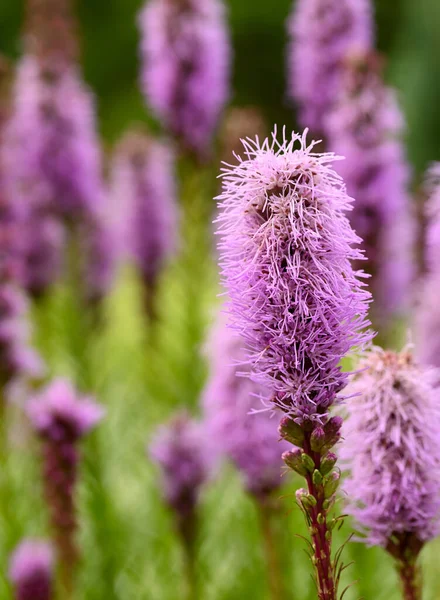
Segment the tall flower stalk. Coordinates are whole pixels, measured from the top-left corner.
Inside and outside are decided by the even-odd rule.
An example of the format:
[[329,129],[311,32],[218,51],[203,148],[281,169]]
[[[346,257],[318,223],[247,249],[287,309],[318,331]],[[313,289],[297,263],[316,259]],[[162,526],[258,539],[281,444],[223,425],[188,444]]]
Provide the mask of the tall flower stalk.
[[100,406],[88,398],[80,398],[69,382],[62,380],[56,380],[28,402],[27,409],[33,428],[41,440],[42,446],[42,464],[44,491],[50,518],[54,544],[60,564],[60,576],[64,597],[70,598],[73,592],[75,571],[79,558],[79,552],[76,542],[77,523],[76,492],[80,455],[78,447],[80,440],[102,419],[104,412]]
[[348,193],[356,199],[349,217],[351,224],[363,241],[363,247],[368,260],[366,268],[371,275],[371,289],[374,300],[372,311],[373,321],[384,330],[392,319],[404,315],[410,304],[411,286],[415,269],[414,251],[415,223],[409,191],[410,168],[405,155],[403,140],[404,121],[393,90],[383,84],[381,62],[378,56],[371,53],[353,53],[346,59],[340,94],[333,110],[326,120],[328,149],[347,157],[345,161],[338,164],[337,169],[346,182]]
[[212,140],[222,111],[229,95],[230,46],[224,6],[222,0],[153,0],[148,2],[140,15],[139,22],[142,35],[141,55],[142,63],[141,83],[145,98],[168,132],[176,138],[184,149],[202,159],[209,157]]
[[113,161],[112,178],[112,193],[118,219],[123,252],[131,258],[139,271],[143,289],[143,294],[145,313],[151,322],[157,317],[157,292],[159,280],[164,267],[177,246],[177,230],[178,214],[173,157],[171,151],[165,143],[157,141],[140,132],[131,132],[125,136],[116,149]]
[[440,271],[439,267],[440,249],[440,164],[435,164],[429,169],[426,179],[425,187],[428,198],[426,219],[427,223],[424,244],[424,256],[425,270],[417,296],[417,304],[415,314],[416,348],[417,356],[423,364],[440,367],[440,311],[438,305],[438,295],[440,288]]
[[312,540],[312,556],[320,600],[335,600],[341,570],[331,554],[332,529],[335,521],[329,516],[341,476],[335,467],[336,457],[331,451],[340,438],[341,418],[329,416],[331,407],[342,399],[340,394],[349,376],[341,370],[340,362],[353,346],[361,346],[370,340],[366,315],[370,296],[352,268],[351,261],[361,259],[362,255],[355,247],[360,241],[351,228],[345,214],[351,203],[342,180],[330,166],[338,158],[331,154],[313,153],[313,144],[307,145],[305,134],[278,141],[275,132],[271,141],[244,143],[245,154],[239,165],[224,169],[219,221],[221,264],[223,280],[229,295],[228,311],[231,324],[244,340],[253,380],[271,391],[271,405],[285,413],[279,429],[282,438],[297,447],[284,453],[283,458],[287,465],[305,477],[308,488],[297,491],[297,500],[305,514]]
[[325,119],[338,97],[341,88],[345,61],[352,51],[364,51],[373,48],[374,31],[371,0],[297,0],[287,24],[289,43],[287,52],[288,72],[288,96],[298,104],[300,124],[304,127],[310,127],[313,132],[321,134],[325,132]]
[[[27,208],[29,229],[25,281],[29,291],[35,295],[42,295],[60,274],[65,237],[74,235],[80,238],[82,252],[87,257],[82,259],[83,278],[86,282],[88,262],[101,262],[94,256],[104,245],[90,242],[90,236],[101,235],[106,225],[104,219],[104,191],[101,175],[100,152],[96,131],[94,98],[82,80],[79,67],[75,21],[70,0],[28,0],[24,44],[25,52],[18,65],[14,93],[14,107],[7,133],[9,152],[9,193]],[[84,295],[102,295],[101,290],[92,289],[96,282],[101,283],[102,279],[94,279],[90,283],[92,290],[83,290]]]
[[205,450],[206,442],[201,425],[183,413],[178,415],[167,424],[161,427],[149,447],[149,453],[152,459],[161,469],[163,493],[164,500],[173,512],[177,532],[181,540],[183,549],[187,579],[187,594],[188,600],[193,600],[197,597],[195,571],[195,558],[198,524],[198,505],[201,490],[209,475],[210,462]]
[[362,529],[367,544],[381,546],[395,559],[405,600],[421,600],[422,594],[419,554],[425,543],[438,535],[440,530],[440,445],[438,435],[440,427],[440,409],[438,401],[438,372],[434,369],[422,367],[417,363],[408,349],[397,353],[376,348],[366,356],[348,389],[354,396],[348,406],[348,417],[343,429],[344,443],[341,448],[341,456],[350,474],[344,485],[349,500],[348,509]]
[[245,489],[255,502],[259,517],[263,539],[271,598],[279,600],[285,596],[283,581],[280,541],[280,505],[277,496],[282,486],[281,471],[283,463],[281,453],[288,448],[287,442],[280,440],[276,427],[278,422],[275,416],[269,411],[262,410],[261,399],[270,397],[268,391],[262,388],[243,375],[244,367],[239,364],[245,359],[245,353],[240,336],[226,326],[225,319],[221,316],[213,329],[207,349],[210,361],[210,375],[203,394],[204,417],[206,427],[209,434],[208,438],[213,454],[230,459],[242,477]]
[[[42,365],[36,353],[30,348],[29,339],[30,329],[27,317],[27,301],[21,285],[21,277],[23,265],[23,212],[18,202],[7,194],[6,190],[8,149],[4,134],[9,114],[7,83],[9,76],[6,64],[0,57],[0,391],[0,396],[9,388],[12,383],[24,376],[36,376],[41,373]],[[3,409],[3,397],[0,401]]]

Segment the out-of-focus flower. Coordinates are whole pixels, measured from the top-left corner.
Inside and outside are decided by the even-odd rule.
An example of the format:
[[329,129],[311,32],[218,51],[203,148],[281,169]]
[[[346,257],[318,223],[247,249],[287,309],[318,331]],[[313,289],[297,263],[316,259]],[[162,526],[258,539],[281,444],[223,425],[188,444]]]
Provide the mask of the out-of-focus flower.
[[246,354],[240,337],[225,326],[224,319],[220,318],[212,333],[208,349],[211,369],[211,374],[203,394],[204,411],[209,443],[216,452],[231,459],[243,477],[246,489],[259,499],[264,499],[281,486],[282,452],[288,449],[288,443],[279,440],[277,429],[278,419],[263,407],[262,400],[268,401],[270,394],[246,377],[240,376],[243,369],[241,365]]
[[161,470],[164,500],[173,510],[175,514],[179,531],[186,544],[191,544],[195,527],[197,506],[201,490],[209,475],[211,462],[206,447],[206,433],[201,423],[195,421],[185,414],[180,414],[159,429],[149,448],[149,453],[151,457]]
[[362,253],[353,247],[361,241],[351,228],[345,214],[351,203],[342,180],[330,166],[338,157],[332,154],[313,153],[313,143],[307,146],[305,134],[278,141],[275,132],[272,141],[244,141],[245,155],[236,166],[224,168],[219,220],[220,260],[224,284],[231,300],[227,303],[231,325],[243,338],[248,350],[245,363],[250,364],[252,380],[271,391],[273,405],[286,413],[279,426],[280,436],[298,448],[285,452],[282,457],[288,466],[306,478],[308,491],[298,495],[300,507],[306,514],[315,551],[313,559],[319,596],[324,599],[337,597],[337,579],[331,557],[331,529],[327,525],[328,511],[334,501],[340,475],[329,451],[339,441],[342,422],[339,417],[329,417],[329,411],[347,382],[348,374],[342,372],[340,362],[353,346],[363,346],[371,339],[366,316],[370,297],[354,272],[350,261],[362,259]]
[[202,158],[209,154],[212,138],[221,113],[229,94],[230,47],[224,7],[221,0],[150,0],[140,15],[140,25],[143,37],[141,46],[142,68],[142,87],[147,101],[169,132],[178,139],[185,148],[194,152]]
[[78,441],[102,420],[104,409],[90,399],[80,397],[69,382],[60,379],[55,381],[28,402],[26,409],[34,429],[42,441],[43,453],[43,480],[55,545],[63,570],[65,580],[70,581],[72,572],[78,559],[78,552],[75,541],[77,525],[75,498],[79,458]]
[[417,557],[424,543],[438,535],[440,528],[440,412],[438,383],[440,375],[434,369],[422,367],[417,364],[408,350],[396,353],[376,348],[366,357],[348,389],[354,395],[348,406],[348,418],[343,427],[344,442],[341,448],[341,457],[346,463],[351,475],[344,484],[349,500],[348,510],[355,518],[366,535],[367,544],[382,546],[397,559],[404,584],[418,586],[418,581],[406,582],[409,567],[413,568]]
[[371,287],[374,300],[373,317],[383,325],[393,316],[399,315],[408,306],[411,294],[411,285],[415,269],[413,252],[414,248],[415,227],[409,192],[410,169],[405,156],[402,138],[403,120],[393,92],[383,84],[378,56],[371,54],[352,55],[346,62],[339,100],[326,122],[328,147],[347,158],[336,166],[346,183],[348,193],[356,199],[349,217],[353,227],[362,240],[368,262],[366,268],[372,276]]
[[119,228],[123,249],[134,261],[140,273],[144,287],[146,309],[150,316],[154,315],[154,300],[158,279],[165,264],[177,247],[177,230],[178,214],[172,153],[166,145],[139,132],[131,132],[123,139],[116,150],[112,168],[113,184],[113,197],[119,219]]
[[435,164],[428,171],[425,184],[426,193],[428,197],[427,208],[427,222],[424,252],[425,272],[419,286],[416,299],[415,323],[416,339],[416,353],[421,362],[425,364],[440,367],[440,312],[438,304],[438,298],[440,291],[440,270],[439,266],[440,252],[440,164]]
[[29,0],[25,42],[25,53],[18,66],[14,92],[13,112],[6,133],[8,148],[7,189],[10,196],[26,211],[28,267],[24,274],[25,283],[32,293],[40,294],[58,277],[62,263],[64,236],[63,225],[71,228],[73,224],[94,222],[102,217],[105,195],[102,178],[100,149],[96,131],[94,98],[82,80],[78,65],[74,22],[69,1]]
[[54,559],[52,549],[48,543],[44,541],[35,539],[24,539],[14,551],[10,559],[9,576],[14,588],[14,596],[15,600],[53,600],[54,587],[53,583],[54,577],[53,568]]
[[373,42],[372,0],[298,0],[288,21],[288,30],[290,41],[288,48],[288,95],[298,103],[300,121],[303,127],[310,127],[314,132],[325,133],[325,118],[339,96],[345,61],[351,52],[371,49]]
[[440,505],[440,406],[438,402],[438,390],[435,385],[438,380],[438,375],[435,370],[418,365],[408,350],[397,353],[376,348],[359,365],[360,371],[354,377],[348,389],[354,395],[348,406],[348,418],[343,427],[344,442],[341,447],[341,456],[346,462],[351,475],[344,484],[350,501],[349,509],[361,526],[366,530],[368,543],[386,546],[393,543],[392,537],[411,534],[423,542],[434,537],[439,533]]
[[5,188],[7,173],[5,158],[8,152],[4,137],[4,130],[8,115],[7,101],[5,97],[4,82],[8,75],[5,67],[0,64],[0,386],[5,386],[23,376],[38,376],[42,368],[41,362],[29,345],[29,327],[26,319],[27,303],[20,285],[23,259],[23,220],[21,210],[7,194]]

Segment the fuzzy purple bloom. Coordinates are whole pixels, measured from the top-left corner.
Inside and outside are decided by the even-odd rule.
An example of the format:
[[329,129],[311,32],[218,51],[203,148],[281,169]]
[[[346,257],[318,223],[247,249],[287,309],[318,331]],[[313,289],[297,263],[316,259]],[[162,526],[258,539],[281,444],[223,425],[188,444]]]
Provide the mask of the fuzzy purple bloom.
[[124,253],[128,254],[135,263],[141,275],[145,290],[147,307],[152,303],[150,296],[154,295],[158,279],[165,264],[176,249],[178,214],[173,159],[170,149],[163,143],[150,138],[139,132],[134,132],[127,135],[121,142],[116,151],[113,163],[113,194],[120,225],[120,233]]
[[245,357],[243,345],[239,336],[225,326],[224,319],[219,319],[211,335],[208,351],[211,369],[211,374],[204,391],[203,398],[206,425],[213,450],[220,455],[230,458],[242,475],[247,491],[259,499],[263,499],[281,487],[281,469],[284,464],[280,455],[290,446],[284,441],[279,439],[277,428],[279,418],[263,407],[261,400],[268,400],[270,394],[246,377],[240,376],[243,371],[241,364]]
[[43,455],[43,480],[55,545],[61,562],[66,580],[70,580],[70,574],[78,558],[78,551],[74,540],[77,527],[75,500],[75,491],[78,474],[79,455],[78,442],[87,433],[104,417],[104,409],[89,398],[81,398],[68,381],[59,379],[53,382],[41,392],[29,401],[26,409],[34,429],[42,441]]
[[21,226],[23,221],[21,208],[6,194],[7,166],[6,158],[8,151],[4,137],[4,130],[7,119],[8,111],[6,104],[3,100],[5,71],[0,63],[0,386],[8,385],[14,380],[21,376],[36,376],[40,374],[43,364],[29,346],[29,327],[27,321],[27,303],[20,285],[23,256],[23,238]]
[[56,62],[52,71],[35,56],[28,54],[23,57],[18,67],[14,96],[14,109],[8,133],[15,160],[19,163],[14,174],[22,201],[44,207],[48,212],[60,215],[67,220],[74,220],[101,207],[103,203],[103,194],[99,146],[96,133],[94,98],[83,83],[76,65],[66,66],[62,71],[58,71]]
[[413,547],[437,536],[440,530],[440,443],[439,438],[440,418],[439,392],[437,386],[440,375],[433,369],[425,368],[417,364],[408,350],[397,353],[375,348],[360,365],[361,371],[354,376],[349,388],[350,392],[357,395],[349,402],[347,420],[343,427],[344,444],[341,449],[341,458],[345,461],[351,474],[344,484],[349,498],[349,511],[366,533],[368,543],[382,546],[392,552],[397,543],[412,543]]
[[370,296],[352,268],[351,261],[362,259],[362,253],[354,247],[360,240],[351,228],[345,214],[351,203],[342,179],[329,165],[339,158],[332,154],[313,153],[314,142],[307,146],[306,133],[277,141],[275,130],[272,141],[244,141],[245,156],[235,165],[224,168],[219,232],[222,274],[230,299],[227,303],[231,325],[243,338],[252,381],[271,391],[272,404],[286,413],[279,426],[280,437],[298,448],[284,452],[282,458],[288,467],[305,477],[308,487],[296,497],[309,527],[319,600],[335,600],[338,596],[338,577],[332,557],[332,532],[328,517],[339,482],[339,474],[328,451],[340,440],[341,419],[328,416],[332,405],[341,400],[340,394],[349,376],[341,370],[340,362],[353,346],[361,347],[371,339],[366,316]]
[[52,549],[48,543],[42,540],[30,539],[24,539],[15,550],[10,560],[9,577],[13,585],[15,600],[52,600],[54,591],[54,558]]
[[350,261],[362,259],[362,253],[353,247],[359,242],[344,214],[351,204],[342,180],[329,165],[337,159],[333,154],[317,154],[313,152],[313,144],[307,145],[305,136],[292,135],[291,139],[278,142],[274,133],[272,142],[244,142],[245,156],[239,164],[224,171],[219,234],[223,280],[231,299],[228,306],[232,325],[243,337],[248,347],[254,381],[274,392],[272,402],[299,422],[323,420],[347,381],[348,375],[341,370],[340,361],[353,346],[361,346],[372,337],[365,331],[369,296],[353,271]]
[[427,219],[424,254],[425,271],[417,293],[415,317],[416,345],[416,355],[423,364],[440,367],[440,312],[438,304],[438,299],[440,291],[440,271],[439,267],[440,251],[440,164],[435,164],[428,170],[425,187],[428,198],[426,215]]
[[194,523],[196,519],[196,510],[201,490],[209,475],[210,469],[210,461],[206,446],[205,432],[201,424],[193,420],[185,414],[180,414],[168,423],[160,428],[149,447],[149,453],[154,462],[160,467],[162,476],[163,492],[165,500],[175,513],[179,530],[185,542],[189,543],[191,537],[194,533]]
[[18,66],[14,92],[14,108],[6,134],[8,149],[8,175],[7,188],[9,196],[22,207],[26,214],[27,242],[24,281],[27,288],[33,295],[39,296],[60,276],[65,238],[64,225],[85,223],[89,230],[95,230],[89,224],[100,220],[104,206],[104,195],[99,144],[96,131],[94,98],[81,79],[80,71],[75,61],[76,54],[71,48],[74,44],[69,3],[57,2],[50,0],[33,0],[29,6],[26,51]]
[[288,30],[290,41],[288,52],[288,96],[299,103],[299,119],[302,126],[309,127],[315,132],[325,132],[324,119],[339,95],[345,60],[352,51],[368,50],[373,44],[373,27],[372,6],[370,0],[297,0],[288,23]]
[[437,272],[440,256],[440,163],[435,163],[429,169],[426,176],[425,187],[428,196],[427,211],[427,224],[425,254],[425,259],[427,270],[431,273]]
[[393,91],[384,85],[381,76],[380,62],[374,54],[358,54],[346,62],[346,69],[342,84],[343,89],[338,102],[326,122],[329,149],[348,158],[337,165],[337,170],[346,182],[348,193],[356,199],[350,218],[351,224],[363,241],[363,248],[368,259],[367,268],[372,275],[371,288],[374,300],[373,309],[374,318],[384,324],[392,316],[400,313],[408,307],[415,267],[413,252],[415,228],[409,192],[410,169],[405,156],[402,135],[404,122]]
[[141,52],[143,64],[142,73],[142,87],[147,101],[165,126],[185,147],[202,157],[207,153],[222,110],[229,94],[230,48],[224,7],[221,0],[150,0],[142,12],[139,20],[143,38]]

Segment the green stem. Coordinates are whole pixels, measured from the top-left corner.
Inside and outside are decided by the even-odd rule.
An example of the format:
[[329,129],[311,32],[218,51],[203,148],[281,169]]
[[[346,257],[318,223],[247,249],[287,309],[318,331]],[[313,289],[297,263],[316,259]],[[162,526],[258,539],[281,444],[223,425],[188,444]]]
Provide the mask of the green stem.
[[186,587],[186,596],[187,600],[196,600],[198,596],[197,589],[197,581],[195,565],[196,559],[197,520],[195,512],[190,514],[182,515],[178,515],[177,528],[182,542]]

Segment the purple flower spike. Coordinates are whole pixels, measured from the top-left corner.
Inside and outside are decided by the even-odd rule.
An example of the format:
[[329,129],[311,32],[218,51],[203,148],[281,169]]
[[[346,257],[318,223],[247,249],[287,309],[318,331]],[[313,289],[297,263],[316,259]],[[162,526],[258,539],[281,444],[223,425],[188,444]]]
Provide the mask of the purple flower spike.
[[14,588],[14,596],[15,600],[52,600],[54,597],[54,589],[53,582],[54,576],[53,571],[54,561],[53,552],[49,544],[44,541],[33,539],[24,539],[15,550],[10,561],[9,576]]
[[353,247],[360,241],[351,228],[345,214],[351,203],[342,180],[329,165],[339,158],[332,154],[317,154],[313,152],[314,142],[307,146],[305,136],[293,135],[279,143],[273,133],[273,141],[265,140],[261,145],[252,141],[243,142],[246,154],[238,166],[224,169],[219,221],[221,264],[224,283],[230,295],[228,309],[232,325],[243,337],[250,350],[249,356],[254,372],[251,376],[257,383],[274,391],[273,403],[301,423],[324,420],[330,407],[347,382],[348,374],[341,371],[340,360],[354,346],[361,346],[372,336],[364,331],[367,325],[366,315],[370,296],[351,269],[350,260],[362,260],[362,253]]
[[373,29],[372,4],[370,0],[298,0],[295,4],[293,12],[288,22],[288,31],[290,38],[288,53],[288,96],[297,101],[300,110],[299,117],[302,126],[309,127],[316,133],[325,133],[324,119],[338,97],[341,85],[341,79],[344,69],[344,61],[352,51],[361,51],[371,49],[373,42]]
[[331,555],[331,529],[327,521],[340,480],[329,450],[339,441],[341,422],[336,418],[329,418],[329,411],[347,382],[348,375],[341,370],[340,362],[353,346],[361,347],[371,339],[366,316],[370,296],[356,276],[349,261],[362,259],[362,253],[353,247],[360,241],[351,228],[345,214],[351,203],[342,180],[329,165],[339,158],[332,154],[313,153],[314,143],[307,145],[305,134],[278,141],[274,132],[272,142],[244,141],[245,155],[238,164],[224,169],[219,221],[220,249],[223,280],[230,298],[228,308],[231,326],[243,337],[247,351],[246,363],[251,365],[250,379],[271,392],[273,405],[286,413],[279,426],[280,437],[299,448],[282,454],[287,466],[306,478],[307,488],[296,497],[306,517],[315,552],[314,561],[319,600],[336,600],[338,581]]
[[104,409],[89,398],[80,398],[69,382],[62,380],[56,380],[28,402],[27,411],[34,429],[41,439],[43,446],[43,476],[46,500],[48,505],[54,538],[54,543],[58,553],[62,568],[64,584],[67,590],[72,586],[72,571],[78,559],[78,553],[74,539],[77,527],[75,500],[75,490],[78,474],[79,453],[77,445],[80,439],[94,427],[104,417]]
[[[349,510],[365,533],[367,544],[381,546],[397,558],[404,585],[411,584],[407,580],[408,568],[416,569],[415,561],[424,543],[440,533],[440,411],[438,386],[439,372],[418,365],[408,350],[396,353],[376,348],[366,357],[348,389],[354,396],[348,406],[348,418],[343,428],[344,443],[341,448],[341,457],[346,463],[351,475],[344,484],[349,500]],[[419,598],[417,593],[404,598]]]
[[131,132],[122,140],[116,151],[113,163],[113,194],[119,218],[123,249],[134,261],[141,275],[145,292],[146,311],[150,316],[154,315],[154,296],[162,269],[177,247],[177,232],[178,214],[172,153],[164,143],[156,141],[140,132]]
[[[82,80],[76,59],[78,54],[75,33],[75,23],[71,13],[70,2],[59,0],[29,0],[25,41],[25,53],[18,66],[14,92],[14,108],[6,134],[8,149],[8,193],[26,212],[27,268],[24,274],[25,285],[33,295],[41,295],[60,274],[65,239],[63,227],[67,225],[70,230],[74,227],[93,229],[89,225],[100,219],[104,208],[104,194],[99,143],[96,130],[94,97]],[[84,231],[75,234],[84,237]],[[89,257],[82,262],[88,263]]]
[[211,374],[203,395],[206,425],[213,450],[217,453],[231,459],[243,477],[245,486],[248,492],[262,500],[269,496],[281,486],[282,452],[288,449],[289,445],[278,437],[277,426],[280,419],[269,410],[265,410],[261,400],[268,402],[270,394],[246,377],[240,376],[244,369],[240,364],[246,355],[240,337],[225,326],[224,319],[220,319],[213,331],[209,346],[209,355],[211,367]]
[[363,246],[368,260],[367,267],[372,276],[371,287],[374,300],[373,309],[374,319],[385,325],[391,317],[401,314],[408,306],[411,294],[411,285],[415,270],[413,251],[415,228],[409,192],[410,169],[405,156],[402,138],[403,120],[393,92],[382,83],[380,59],[372,53],[352,56],[347,62],[339,100],[327,121],[328,146],[331,150],[348,157],[336,167],[346,183],[348,193],[356,199],[349,220],[357,233],[363,240]]
[[440,367],[440,312],[438,304],[438,299],[440,287],[440,271],[439,267],[440,251],[440,164],[436,164],[428,172],[426,184],[426,190],[429,197],[427,215],[427,225],[425,245],[425,257],[426,270],[417,297],[417,305],[415,325],[416,335],[416,354],[420,361],[424,364]]
[[206,440],[201,424],[193,420],[185,414],[180,414],[168,424],[160,428],[149,448],[149,453],[152,459],[159,465],[162,474],[163,492],[165,500],[175,513],[178,529],[186,546],[192,544],[195,531],[196,511],[201,490],[209,475],[210,462],[206,448]]
[[426,240],[425,259],[427,270],[432,273],[438,269],[440,254],[440,163],[435,163],[428,170],[426,178],[425,187],[428,197],[427,216],[428,226],[426,236]]
[[31,349],[29,345],[29,327],[26,319],[27,313],[27,303],[20,285],[23,257],[22,212],[15,201],[6,194],[7,168],[6,158],[8,154],[8,149],[4,137],[4,130],[8,115],[8,110],[4,101],[4,81],[7,77],[7,72],[0,63],[0,387],[7,386],[19,378],[26,376],[32,377],[40,375],[42,370],[42,364],[37,355]]
[[140,25],[143,37],[141,52],[143,64],[142,75],[142,86],[147,101],[167,130],[179,140],[186,149],[194,152],[202,158],[208,153],[214,131],[229,94],[230,48],[224,8],[222,0],[150,0],[140,15]]

